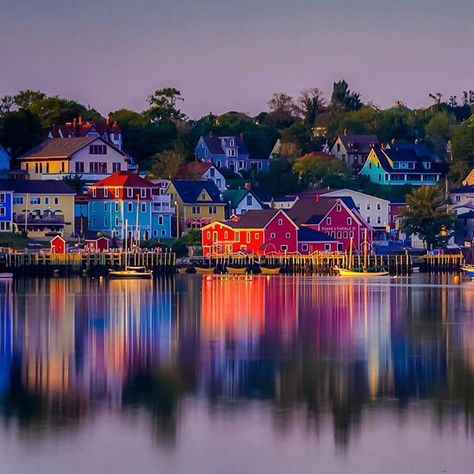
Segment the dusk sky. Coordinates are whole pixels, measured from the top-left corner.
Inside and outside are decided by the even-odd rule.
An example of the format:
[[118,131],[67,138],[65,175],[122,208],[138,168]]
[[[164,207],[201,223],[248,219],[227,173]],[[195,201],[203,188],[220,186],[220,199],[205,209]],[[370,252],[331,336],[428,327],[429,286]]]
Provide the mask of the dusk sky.
[[463,89],[474,89],[474,0],[253,0],[74,0],[0,0],[0,95],[12,94],[21,89],[29,88],[76,99],[105,113],[124,107],[141,110],[146,106],[146,96],[161,86],[176,86],[186,99],[182,109],[192,117],[235,110],[254,114],[264,109],[273,92],[296,94],[304,88],[318,87],[328,94],[334,81],[345,77],[352,89],[361,92],[363,101],[373,100],[379,106],[391,106],[398,98],[413,107],[428,105],[428,91],[460,96]]

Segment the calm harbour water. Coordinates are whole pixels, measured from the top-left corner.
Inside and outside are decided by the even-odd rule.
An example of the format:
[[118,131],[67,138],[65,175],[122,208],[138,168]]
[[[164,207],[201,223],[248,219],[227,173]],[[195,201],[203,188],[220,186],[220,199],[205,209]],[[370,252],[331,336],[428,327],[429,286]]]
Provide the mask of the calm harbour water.
[[414,276],[410,278],[359,281],[330,278],[286,277],[262,277],[207,280],[201,276],[180,275],[165,280],[128,282],[78,279],[24,280],[0,283],[0,467],[4,473],[245,473],[472,473],[474,464],[474,284],[451,285],[452,276]]

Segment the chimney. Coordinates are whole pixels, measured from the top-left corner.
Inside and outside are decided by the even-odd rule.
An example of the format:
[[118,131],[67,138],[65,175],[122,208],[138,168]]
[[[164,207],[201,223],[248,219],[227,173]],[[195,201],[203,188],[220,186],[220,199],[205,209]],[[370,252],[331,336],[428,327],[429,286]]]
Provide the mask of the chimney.
[[75,130],[77,123],[77,122],[76,118],[74,118],[73,121],[72,125]]
[[83,120],[82,116],[79,116],[79,125],[82,125],[83,124]]
[[110,124],[110,119],[108,116],[105,121],[106,125],[109,126]]
[[347,137],[348,132],[347,128],[345,128],[343,133],[345,137],[346,135]]
[[318,194],[316,194],[316,202],[319,202],[320,200],[320,195]]
[[244,185],[244,189],[247,190],[251,190],[251,184],[250,182],[246,182]]

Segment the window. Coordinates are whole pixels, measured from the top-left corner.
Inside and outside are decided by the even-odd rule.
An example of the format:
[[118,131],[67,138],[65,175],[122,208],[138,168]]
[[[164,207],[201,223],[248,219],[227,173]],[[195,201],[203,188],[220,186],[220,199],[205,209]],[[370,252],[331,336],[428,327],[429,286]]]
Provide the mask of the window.
[[326,252],[331,251],[331,244],[325,244],[324,247],[324,249]]
[[286,245],[281,245],[280,248],[280,250],[286,252],[288,250],[288,246]]
[[326,223],[327,225],[331,225],[331,217],[327,217],[326,219]]
[[341,148],[340,142],[339,144],[338,142],[336,146],[337,152],[340,152]]
[[37,205],[41,204],[41,198],[39,197],[31,197],[30,200],[30,205]]
[[349,232],[345,231],[343,233],[343,238],[347,239],[348,237],[348,233]]
[[347,225],[352,225],[352,219],[353,218],[349,217],[347,219]]
[[104,188],[104,197],[108,197],[108,188]]
[[166,230],[162,229],[164,230],[161,230],[161,236],[166,236]]
[[217,207],[215,206],[209,206],[209,213],[212,214],[217,214]]
[[200,214],[200,207],[198,206],[193,206],[192,209],[192,213],[195,214]]
[[6,214],[6,208],[4,207],[0,207],[0,216],[5,216]]
[[211,232],[209,231],[207,231],[207,239],[210,239],[211,237]]
[[119,218],[117,217],[115,217],[115,226],[119,226]]
[[337,237],[339,240],[342,236],[342,233],[343,232],[339,231],[337,233]]
[[376,206],[377,210],[381,210],[381,204],[377,204]]
[[108,227],[108,221],[107,217],[104,217],[104,226],[107,227]]
[[259,240],[259,235],[261,235],[257,232],[255,235],[255,240]]
[[246,198],[247,205],[250,206],[252,205],[252,195],[250,194],[248,194]]
[[289,232],[285,234],[285,238],[289,239],[290,237],[291,239],[291,235]]
[[103,207],[105,212],[106,210],[107,212],[107,203],[104,203]]
[[118,212],[119,210],[119,203],[117,202],[115,202],[114,205],[115,212]]
[[141,212],[144,213],[145,213],[147,209],[146,210],[146,206],[147,208],[146,203],[141,203]]
[[49,205],[49,197],[45,197],[44,199],[44,203],[45,205]]
[[247,243],[250,243],[251,241],[251,233],[249,232],[247,232]]
[[368,202],[366,205],[366,209],[369,210],[371,209],[371,204]]
[[103,155],[107,154],[107,147],[104,143],[104,145],[90,145],[89,148],[89,154],[94,155]]
[[121,171],[121,163],[119,162],[114,162],[112,165],[112,169],[114,173],[117,172]]
[[97,196],[97,192],[96,188],[93,188],[92,191],[92,196],[95,198]]
[[367,216],[367,223],[369,223],[370,225],[371,221],[371,217],[369,216]]
[[341,212],[342,211],[342,207],[339,203],[337,206],[337,212]]
[[17,196],[19,197],[14,197],[13,200],[13,204],[19,205],[23,205],[24,203],[24,199],[25,198]]
[[163,216],[158,216],[158,225],[161,225],[159,226],[163,225],[164,219],[163,221]]
[[377,216],[377,224],[381,224],[382,223],[381,218],[380,216]]
[[84,162],[76,162],[75,165],[75,169],[76,173],[84,173]]
[[308,249],[308,244],[302,244],[301,246],[301,250],[303,251],[307,251]]
[[278,225],[281,226],[283,225],[283,220],[282,219],[278,219]]
[[133,196],[133,188],[127,188],[127,196],[128,198],[132,198]]
[[349,237],[352,238],[354,237],[354,232],[352,231],[349,232]]
[[141,188],[140,191],[140,197],[142,198],[146,198],[146,190],[145,188]]
[[96,207],[95,203],[92,203],[91,208],[92,212],[95,212],[96,208]]
[[228,231],[225,231],[224,234],[224,239],[228,239]]
[[275,233],[271,233],[270,236],[270,238],[274,239],[275,237],[276,239],[276,234]]
[[455,202],[460,202],[461,200],[461,196],[460,195],[456,195],[455,200],[457,201]]
[[236,241],[240,241],[240,232],[236,232],[235,235],[235,239]]
[[89,172],[91,173],[95,173],[106,174],[107,172],[107,163],[105,162],[90,162],[89,165]]
[[209,170],[209,174],[211,178],[214,178],[215,176],[215,170],[214,168],[210,168]]
[[133,203],[129,203],[131,202],[127,203],[128,213],[129,211],[129,213],[133,211]]

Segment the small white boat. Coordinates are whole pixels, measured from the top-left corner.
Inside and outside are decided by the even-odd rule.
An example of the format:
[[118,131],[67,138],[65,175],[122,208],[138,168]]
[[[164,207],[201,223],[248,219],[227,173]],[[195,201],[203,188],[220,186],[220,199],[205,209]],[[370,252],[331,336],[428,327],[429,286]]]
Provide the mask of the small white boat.
[[340,276],[351,277],[377,277],[388,276],[390,272],[384,271],[378,271],[380,272],[374,271],[357,271],[348,269],[344,269],[336,267],[335,268],[336,272],[337,271]]
[[9,272],[0,272],[0,280],[8,279],[12,279],[13,277],[13,273]]
[[132,267],[128,266],[125,270],[109,270],[109,277],[117,279],[148,279],[152,277],[154,271],[146,269],[146,267]]

